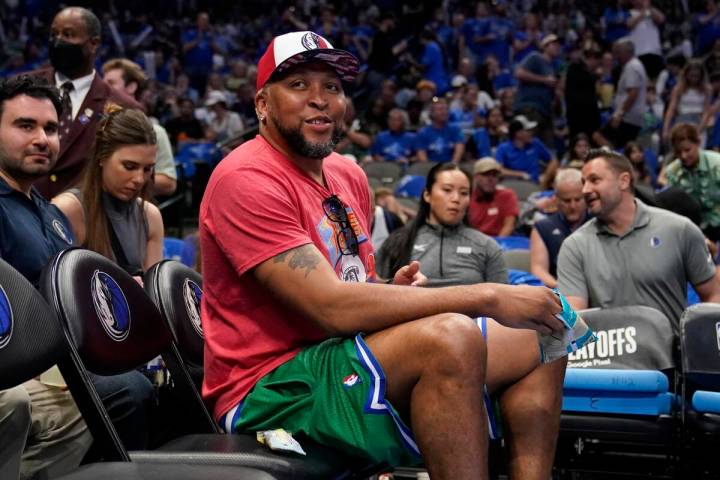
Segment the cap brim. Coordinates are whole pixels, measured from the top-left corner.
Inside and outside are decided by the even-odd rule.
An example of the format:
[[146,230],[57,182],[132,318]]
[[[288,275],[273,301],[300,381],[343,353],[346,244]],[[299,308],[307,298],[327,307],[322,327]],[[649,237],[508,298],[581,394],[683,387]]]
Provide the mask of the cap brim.
[[524,124],[523,129],[528,130],[534,129],[538,124],[538,122],[529,121],[525,126]]
[[290,57],[277,66],[268,80],[270,82],[279,75],[293,67],[301,64],[316,61],[320,61],[325,63],[332,67],[337,73],[341,81],[348,83],[353,82],[359,73],[359,61],[355,56],[345,50],[337,49],[318,49],[299,53]]

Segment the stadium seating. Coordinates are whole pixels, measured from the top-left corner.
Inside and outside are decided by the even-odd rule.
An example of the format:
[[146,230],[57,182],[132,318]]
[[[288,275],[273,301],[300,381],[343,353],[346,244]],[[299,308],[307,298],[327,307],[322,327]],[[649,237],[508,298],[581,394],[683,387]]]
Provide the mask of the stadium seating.
[[529,237],[519,236],[498,236],[493,238],[503,250],[512,250],[516,249],[525,250],[530,250],[530,242]]
[[514,191],[521,202],[527,199],[531,194],[540,190],[540,186],[532,181],[509,178],[504,178],[501,183],[501,185]]
[[[280,478],[324,478],[342,475],[352,462],[339,452],[300,440],[308,455],[304,457],[276,454],[258,443],[252,435],[221,435],[217,426],[206,410],[172,340],[172,334],[158,310],[136,281],[107,258],[87,250],[72,248],[57,254],[45,270],[41,287],[43,294],[56,310],[74,346],[73,361],[61,366],[61,370],[96,442],[100,442],[106,460],[148,463],[201,465],[222,465],[243,472],[246,467],[256,468]],[[181,423],[191,434],[181,436],[155,450],[128,452],[122,444],[92,384],[88,379],[87,372],[111,375],[131,370],[156,357],[160,352],[170,372],[176,389],[180,391],[185,402]]]
[[[67,341],[61,324],[48,304],[41,295],[24,277],[5,262],[0,260],[0,390],[11,388],[39,375],[56,364],[64,365],[75,360],[73,351]],[[87,479],[120,480],[165,479],[180,480],[200,478],[215,478],[219,480],[232,477],[262,480],[274,478],[251,468],[232,470],[201,466],[163,465],[161,469],[144,465],[99,463],[83,467],[80,471],[64,475],[62,480],[83,480]]]
[[602,472],[601,478],[611,474],[647,474],[656,478],[672,476],[677,466],[675,451],[680,426],[675,391],[677,383],[674,357],[674,329],[670,322],[661,312],[646,306],[629,306],[606,309],[595,309],[579,312],[598,337],[598,341],[570,355],[564,390],[563,411],[556,463],[560,470],[586,474]]
[[393,188],[402,174],[402,168],[399,164],[392,162],[371,162],[363,166],[363,169],[368,177],[380,180],[382,186]]
[[508,250],[503,250],[503,258],[508,269],[520,270],[526,272],[530,272],[530,254],[529,250],[523,249],[512,249]]
[[686,436],[683,443],[683,467],[695,478],[720,478],[720,467],[715,456],[720,449],[720,304],[702,303],[689,307],[683,314],[680,321],[680,340],[682,364],[682,371],[684,379],[683,392],[685,403],[684,415]]

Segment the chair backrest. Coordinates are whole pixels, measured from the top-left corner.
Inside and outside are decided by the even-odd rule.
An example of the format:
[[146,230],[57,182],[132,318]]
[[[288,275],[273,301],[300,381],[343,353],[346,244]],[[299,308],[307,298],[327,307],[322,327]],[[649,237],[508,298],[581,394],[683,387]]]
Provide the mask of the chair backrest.
[[37,376],[69,355],[63,330],[52,310],[39,293],[25,277],[4,261],[0,259],[0,390],[13,387]]
[[539,185],[533,182],[527,180],[513,179],[503,179],[501,185],[514,191],[517,196],[519,201],[523,201],[527,199],[531,194],[540,190]]
[[373,177],[381,180],[383,185],[387,185],[394,184],[401,175],[402,167],[396,163],[392,162],[372,162],[363,166],[363,169],[368,177]]
[[438,162],[415,162],[409,166],[406,172],[409,175],[418,175],[426,178],[429,172]]
[[115,263],[95,252],[77,248],[65,250],[56,255],[46,269],[41,285],[41,291],[68,329],[72,340],[88,370],[101,375],[113,375],[126,372],[146,363],[172,346],[171,334],[157,309],[138,283]]
[[208,414],[172,340],[172,334],[157,308],[135,280],[112,261],[92,251],[72,247],[57,254],[44,270],[41,280],[41,290],[65,328],[71,344],[72,359],[58,365],[94,438],[106,459],[127,461],[129,457],[89,376],[89,372],[104,375],[114,375],[132,370],[161,355],[172,375],[174,384],[181,391],[188,408],[182,423],[205,432],[218,432],[217,428]]
[[674,338],[673,328],[670,321],[661,311],[645,306],[624,306],[605,309],[594,309],[578,312],[595,333],[598,338],[597,342],[588,345],[569,356],[568,367],[573,368],[656,370],[667,371],[675,367],[673,356]]
[[196,366],[203,366],[204,340],[200,318],[200,308],[202,293],[202,277],[198,272],[176,261],[164,260],[156,264],[145,273],[144,280],[144,289],[172,330],[177,345],[182,358],[186,363]]
[[680,320],[680,338],[682,365],[682,370],[686,380],[695,386],[717,390],[720,389],[720,304],[714,303],[701,303],[692,306],[685,310]]
[[530,241],[529,237],[519,236],[498,236],[493,238],[503,250],[512,250],[516,249],[523,250],[530,250]]
[[520,270],[526,272],[530,272],[531,268],[530,259],[530,254],[529,250],[523,249],[511,249],[509,250],[503,250],[502,254],[506,265],[508,269]]

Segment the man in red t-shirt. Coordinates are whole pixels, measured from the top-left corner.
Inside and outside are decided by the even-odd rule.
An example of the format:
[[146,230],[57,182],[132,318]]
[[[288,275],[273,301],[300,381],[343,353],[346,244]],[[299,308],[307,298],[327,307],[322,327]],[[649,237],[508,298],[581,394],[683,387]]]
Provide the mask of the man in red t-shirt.
[[[358,62],[350,53],[334,49],[326,39],[312,32],[295,32],[275,37],[259,62],[255,103],[261,133],[232,152],[212,173],[200,210],[200,231],[204,279],[202,320],[206,343],[203,393],[226,432],[284,429],[372,460],[395,464],[417,462],[421,454],[433,479],[487,478],[488,421],[485,392],[497,392],[511,454],[510,471],[515,478],[547,478],[550,474],[558,430],[565,360],[541,365],[535,330],[548,333],[563,329],[555,314],[562,310],[556,295],[546,288],[485,284],[434,289],[412,287],[424,283],[417,261],[399,270],[390,286],[375,279],[373,248],[369,240],[371,209],[367,180],[359,166],[332,151],[341,135],[346,102],[342,83],[355,80]],[[500,320],[503,324],[483,318],[476,322],[467,316],[489,315]]]
[[513,191],[497,185],[503,168],[496,160],[490,157],[486,157],[475,162],[473,171],[474,177],[473,196],[469,208],[469,225],[489,236],[508,236],[513,234],[519,213],[517,196]]

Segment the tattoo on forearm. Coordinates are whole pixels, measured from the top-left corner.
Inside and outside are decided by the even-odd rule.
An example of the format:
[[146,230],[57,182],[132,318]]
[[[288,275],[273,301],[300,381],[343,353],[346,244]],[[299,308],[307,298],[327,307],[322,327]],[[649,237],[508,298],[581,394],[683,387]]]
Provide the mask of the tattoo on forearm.
[[289,260],[288,264],[291,269],[305,269],[305,277],[307,277],[311,271],[313,271],[321,260],[312,247],[308,245],[284,252],[278,255],[274,259],[274,263],[284,263],[289,256]]

